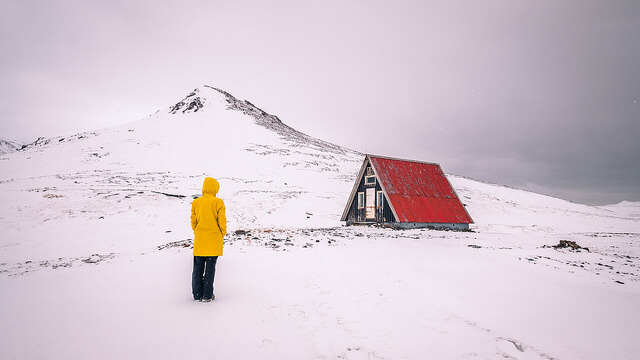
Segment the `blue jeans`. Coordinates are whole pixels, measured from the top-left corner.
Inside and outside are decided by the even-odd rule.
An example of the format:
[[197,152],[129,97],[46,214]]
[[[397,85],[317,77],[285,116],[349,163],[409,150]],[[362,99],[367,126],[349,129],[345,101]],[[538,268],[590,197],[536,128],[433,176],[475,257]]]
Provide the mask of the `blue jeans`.
[[194,256],[194,260],[192,276],[192,288],[193,298],[196,300],[207,299],[211,299],[213,295],[213,286],[215,274],[215,269],[218,256],[206,257]]

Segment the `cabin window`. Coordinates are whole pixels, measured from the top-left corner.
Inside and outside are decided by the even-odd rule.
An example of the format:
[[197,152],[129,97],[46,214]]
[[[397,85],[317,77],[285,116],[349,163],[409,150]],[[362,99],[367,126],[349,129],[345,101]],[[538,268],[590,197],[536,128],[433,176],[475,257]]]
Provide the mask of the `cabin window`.
[[359,209],[361,209],[365,207],[365,196],[364,192],[358,192],[357,203],[358,210]]
[[377,191],[376,205],[378,208],[382,208],[383,207],[383,203],[384,199],[383,191]]
[[375,185],[376,183],[376,179],[375,175],[370,175],[372,176],[365,176],[365,185]]
[[364,183],[367,186],[371,186],[376,184],[376,179],[375,174],[371,166],[366,167]]

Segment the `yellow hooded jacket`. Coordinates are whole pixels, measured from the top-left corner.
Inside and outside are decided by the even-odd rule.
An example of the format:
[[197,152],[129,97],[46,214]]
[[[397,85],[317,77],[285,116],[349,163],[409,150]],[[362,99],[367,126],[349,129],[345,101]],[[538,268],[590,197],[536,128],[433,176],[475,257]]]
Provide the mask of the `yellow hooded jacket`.
[[223,239],[226,234],[226,226],[225,205],[222,199],[216,197],[219,187],[218,181],[210,177],[206,177],[204,181],[202,190],[203,196],[196,199],[192,202],[191,217],[191,225],[195,235],[194,239],[193,256],[223,256]]

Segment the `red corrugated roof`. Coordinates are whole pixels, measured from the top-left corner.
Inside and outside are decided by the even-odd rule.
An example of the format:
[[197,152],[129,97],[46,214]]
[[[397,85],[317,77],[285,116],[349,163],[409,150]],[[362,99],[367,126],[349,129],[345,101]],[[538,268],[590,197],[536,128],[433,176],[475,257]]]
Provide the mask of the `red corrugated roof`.
[[460,201],[438,164],[411,161],[372,156],[368,155],[367,157],[373,167],[379,181],[400,222],[433,223],[474,223]]

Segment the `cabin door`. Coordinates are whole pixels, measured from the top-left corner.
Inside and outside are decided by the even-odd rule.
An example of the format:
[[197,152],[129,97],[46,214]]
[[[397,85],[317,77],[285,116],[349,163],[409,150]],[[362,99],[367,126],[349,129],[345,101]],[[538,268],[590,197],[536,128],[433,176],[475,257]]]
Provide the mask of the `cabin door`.
[[366,191],[366,219],[375,219],[375,212],[376,206],[375,202],[376,194],[375,188],[367,188]]

